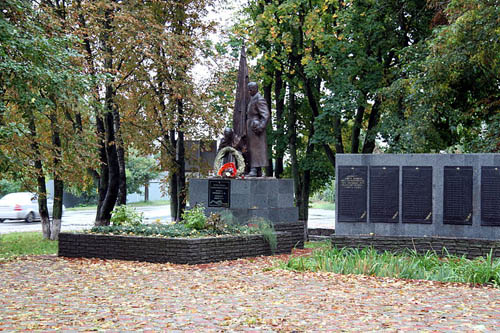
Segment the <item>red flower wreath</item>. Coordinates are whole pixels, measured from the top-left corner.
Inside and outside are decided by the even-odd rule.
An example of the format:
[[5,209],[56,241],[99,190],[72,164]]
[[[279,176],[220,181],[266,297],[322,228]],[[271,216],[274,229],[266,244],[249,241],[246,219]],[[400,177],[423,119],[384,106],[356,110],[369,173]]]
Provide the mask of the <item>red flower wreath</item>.
[[225,164],[218,170],[217,174],[218,176],[234,178],[235,177],[237,173],[237,169],[235,164],[232,162],[230,162]]

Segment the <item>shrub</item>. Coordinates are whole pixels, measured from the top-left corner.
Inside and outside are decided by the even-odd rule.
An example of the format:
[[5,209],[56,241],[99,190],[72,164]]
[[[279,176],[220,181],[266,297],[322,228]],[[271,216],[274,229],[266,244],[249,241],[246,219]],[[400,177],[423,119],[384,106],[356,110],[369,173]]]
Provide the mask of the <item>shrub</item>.
[[139,213],[133,208],[129,207],[125,205],[116,206],[112,213],[111,221],[114,226],[137,226],[142,224],[143,220],[143,213]]
[[183,214],[182,215],[182,223],[184,223],[188,228],[197,230],[201,230],[205,228],[206,226],[206,221],[207,219],[204,213],[204,207],[200,205],[195,205],[192,209],[188,210],[185,210]]

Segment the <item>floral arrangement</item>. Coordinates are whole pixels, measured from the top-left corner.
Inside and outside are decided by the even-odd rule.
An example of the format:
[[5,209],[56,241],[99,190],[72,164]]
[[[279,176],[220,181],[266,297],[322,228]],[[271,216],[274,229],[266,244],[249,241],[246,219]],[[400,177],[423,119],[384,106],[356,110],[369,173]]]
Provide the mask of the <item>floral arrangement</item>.
[[233,162],[230,162],[225,164],[218,170],[217,174],[219,176],[231,178],[232,178],[236,177],[237,171],[236,166]]
[[[245,164],[243,156],[239,151],[231,147],[223,147],[217,154],[214,163],[214,171],[220,176],[225,177],[229,177],[234,178],[243,175],[245,170]],[[227,163],[223,165],[223,159],[227,154],[231,154],[236,160],[236,166],[234,162]],[[229,175],[225,172],[228,172],[231,167],[234,170]]]

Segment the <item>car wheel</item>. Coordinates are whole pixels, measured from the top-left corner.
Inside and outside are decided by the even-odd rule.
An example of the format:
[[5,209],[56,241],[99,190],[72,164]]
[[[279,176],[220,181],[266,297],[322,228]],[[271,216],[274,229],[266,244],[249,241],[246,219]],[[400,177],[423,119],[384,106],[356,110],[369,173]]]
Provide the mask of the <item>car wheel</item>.
[[34,213],[32,212],[31,212],[26,216],[25,221],[28,223],[32,223],[34,221],[35,217]]
[[0,223],[3,223],[5,219],[0,219]]

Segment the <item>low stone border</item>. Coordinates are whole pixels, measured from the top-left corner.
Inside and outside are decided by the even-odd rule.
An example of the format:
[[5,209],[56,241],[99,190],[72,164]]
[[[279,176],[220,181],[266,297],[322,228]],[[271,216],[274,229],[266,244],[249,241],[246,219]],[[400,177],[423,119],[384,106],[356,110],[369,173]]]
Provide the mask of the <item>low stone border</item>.
[[[131,236],[66,233],[59,233],[59,250],[58,255],[64,257],[77,257],[142,261],[163,263],[168,262],[178,264],[198,264],[265,255],[272,255],[270,247],[262,235],[232,236],[205,238],[163,238]],[[277,248],[275,253],[291,253],[292,248],[296,245],[292,232],[277,232]]]
[[464,255],[468,258],[473,258],[481,256],[486,257],[491,251],[494,258],[500,257],[500,240],[490,240],[461,238],[439,237],[407,237],[366,235],[360,236],[340,236],[332,235],[329,238],[334,246],[338,248],[348,247],[353,248],[359,248],[372,247],[379,251],[389,251],[393,252],[400,251],[404,249],[413,249],[420,253],[424,253],[428,251],[434,251],[440,256],[443,252],[443,248],[446,248],[447,252],[454,255],[460,256]]
[[304,248],[305,228],[305,224],[301,221],[295,222],[274,222],[273,225],[275,232],[290,232],[292,235],[292,239],[294,244],[294,248]]
[[335,234],[335,229],[319,228],[309,228],[308,231],[308,235],[311,236],[311,235],[316,236],[330,236],[334,234]]

